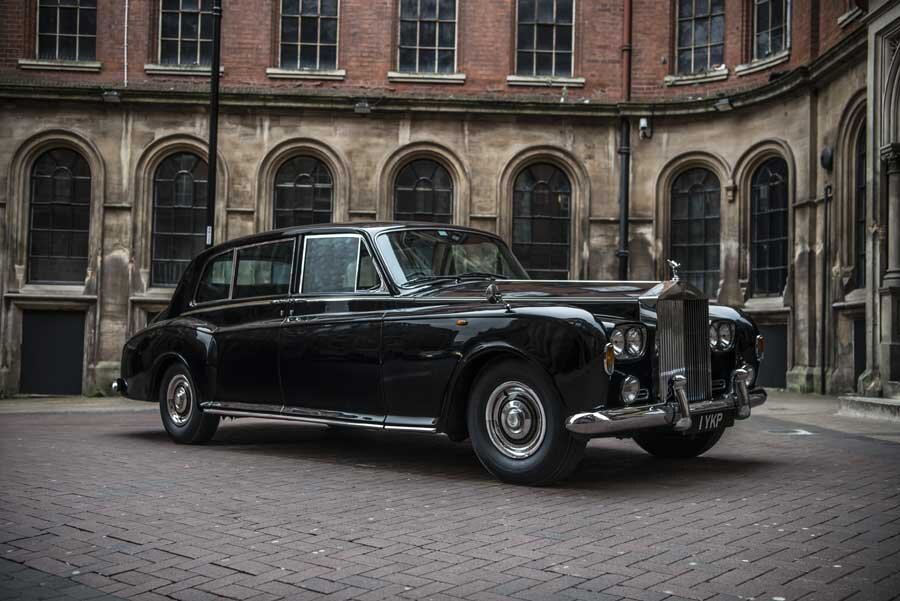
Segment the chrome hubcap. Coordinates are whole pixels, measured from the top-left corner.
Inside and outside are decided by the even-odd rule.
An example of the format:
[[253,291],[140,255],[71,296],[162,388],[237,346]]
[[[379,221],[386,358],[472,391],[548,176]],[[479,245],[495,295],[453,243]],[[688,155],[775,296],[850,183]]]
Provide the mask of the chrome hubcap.
[[546,433],[546,417],[538,396],[532,389],[523,383],[511,381],[502,383],[491,394],[486,405],[485,418],[489,437],[494,446],[506,456],[515,459],[524,459],[534,454],[542,443]]
[[188,422],[190,418],[192,410],[192,391],[190,383],[186,376],[182,374],[178,374],[171,379],[167,387],[166,398],[167,408],[169,416],[176,425],[182,426]]

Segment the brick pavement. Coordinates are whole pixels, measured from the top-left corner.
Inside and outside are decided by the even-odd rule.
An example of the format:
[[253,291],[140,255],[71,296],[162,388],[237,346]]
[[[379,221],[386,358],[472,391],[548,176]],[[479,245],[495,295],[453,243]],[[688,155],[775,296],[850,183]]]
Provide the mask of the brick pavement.
[[561,486],[543,489],[507,486],[488,477],[466,444],[454,444],[442,437],[361,432],[337,433],[309,426],[251,421],[227,422],[209,447],[182,447],[169,443],[154,412],[0,415],[0,597],[4,599],[112,599],[202,601],[209,599],[353,599],[518,600],[567,599],[664,601],[669,599],[844,600],[900,600],[900,445],[811,427],[814,436],[784,435],[796,425],[761,416],[736,426],[705,458],[683,463],[654,460],[628,441],[594,441],[577,476]]

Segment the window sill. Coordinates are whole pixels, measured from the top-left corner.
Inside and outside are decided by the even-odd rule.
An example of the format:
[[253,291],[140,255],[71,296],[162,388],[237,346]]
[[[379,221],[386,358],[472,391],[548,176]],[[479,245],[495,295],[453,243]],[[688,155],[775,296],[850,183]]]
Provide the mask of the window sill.
[[428,83],[451,84],[464,84],[467,76],[463,73],[419,73],[407,72],[389,71],[387,75],[388,81],[392,82],[407,83]]
[[776,313],[789,312],[789,308],[785,306],[783,296],[760,296],[748,298],[745,303],[743,309],[749,313]]
[[581,77],[552,77],[530,76],[508,75],[506,79],[508,85],[513,86],[557,87],[574,87],[579,88],[585,86],[585,78]]
[[267,77],[271,79],[286,79],[309,80],[343,80],[347,77],[345,69],[325,70],[267,68],[266,73]]
[[855,6],[837,18],[837,22],[840,27],[844,28],[864,14],[864,12],[859,6]]
[[[195,76],[202,76],[207,77],[211,75],[211,67],[203,65],[186,65],[164,64],[144,64],[144,72],[151,75],[172,75]],[[224,67],[220,66],[220,74],[224,73]]]
[[65,71],[90,72],[100,72],[103,64],[99,61],[50,60],[34,59],[18,59],[18,65],[19,69],[38,70]]
[[728,67],[723,65],[714,69],[693,74],[681,75],[671,75],[664,77],[665,86],[674,86],[687,85],[720,81],[727,79],[729,75]]
[[765,70],[774,66],[788,61],[790,57],[790,50],[787,49],[764,59],[760,59],[735,67],[735,75],[742,76]]

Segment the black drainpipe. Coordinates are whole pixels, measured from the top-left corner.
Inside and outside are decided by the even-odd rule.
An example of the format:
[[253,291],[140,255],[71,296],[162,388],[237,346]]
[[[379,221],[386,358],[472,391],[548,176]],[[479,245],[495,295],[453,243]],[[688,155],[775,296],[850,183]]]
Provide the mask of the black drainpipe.
[[631,153],[630,140],[630,120],[623,116],[620,120],[620,145],[618,150],[620,162],[619,201],[619,243],[617,252],[618,262],[618,280],[627,280],[629,273],[629,220],[630,180],[630,158]]
[[824,221],[823,227],[824,235],[823,241],[822,290],[822,300],[820,328],[821,369],[820,378],[821,394],[826,394],[826,366],[827,358],[826,337],[829,300],[830,268],[829,270],[830,256],[829,203],[832,197],[832,184],[826,184],[823,197]]

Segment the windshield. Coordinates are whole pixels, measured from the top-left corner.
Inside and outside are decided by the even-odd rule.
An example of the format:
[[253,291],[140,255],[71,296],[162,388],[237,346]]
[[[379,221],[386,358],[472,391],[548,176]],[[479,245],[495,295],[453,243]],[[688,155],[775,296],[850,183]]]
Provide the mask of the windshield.
[[444,279],[451,280],[467,278],[528,279],[527,274],[505,244],[495,238],[477,233],[447,229],[422,229],[391,232],[378,237],[377,244],[388,268],[397,283],[403,286]]

